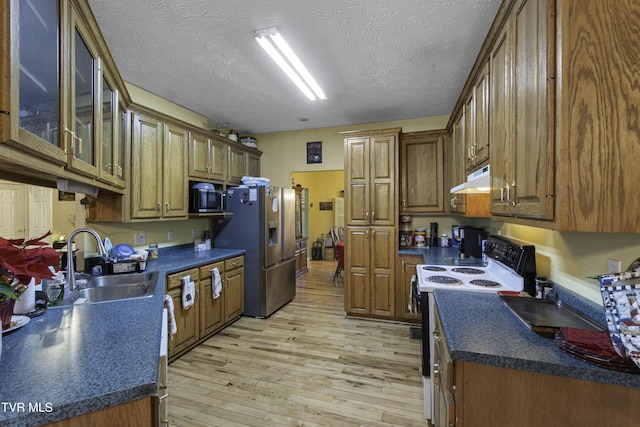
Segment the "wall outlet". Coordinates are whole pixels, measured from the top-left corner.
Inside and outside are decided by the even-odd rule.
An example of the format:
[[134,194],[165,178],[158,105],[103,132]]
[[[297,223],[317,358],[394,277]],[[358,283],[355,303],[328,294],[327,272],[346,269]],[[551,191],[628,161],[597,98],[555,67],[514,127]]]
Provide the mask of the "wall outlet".
[[192,228],[191,232],[192,236],[192,238],[195,238],[196,236],[196,228]]
[[167,234],[167,241],[171,242],[172,241],[174,240],[174,235],[173,230],[169,230]]
[[146,233],[142,232],[138,233],[134,233],[134,245],[142,245],[146,244]]
[[622,267],[621,262],[620,260],[614,259],[608,259],[607,268],[607,272],[610,273],[616,273],[621,272]]

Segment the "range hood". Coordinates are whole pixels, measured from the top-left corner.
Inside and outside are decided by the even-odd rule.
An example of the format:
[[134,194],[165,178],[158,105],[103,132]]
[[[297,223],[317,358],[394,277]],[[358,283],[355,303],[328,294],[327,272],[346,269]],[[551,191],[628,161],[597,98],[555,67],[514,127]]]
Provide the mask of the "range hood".
[[490,165],[486,165],[479,169],[468,175],[466,182],[450,189],[450,193],[462,194],[475,193],[489,193],[491,186]]

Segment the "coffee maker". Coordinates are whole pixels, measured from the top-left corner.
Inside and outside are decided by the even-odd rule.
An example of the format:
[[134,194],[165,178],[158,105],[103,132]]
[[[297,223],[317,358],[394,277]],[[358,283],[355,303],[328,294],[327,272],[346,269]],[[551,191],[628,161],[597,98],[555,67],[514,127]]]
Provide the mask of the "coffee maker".
[[486,232],[484,229],[472,227],[464,227],[459,230],[461,240],[459,249],[461,258],[468,258],[472,257],[480,259],[482,256],[483,248],[482,246],[487,237]]

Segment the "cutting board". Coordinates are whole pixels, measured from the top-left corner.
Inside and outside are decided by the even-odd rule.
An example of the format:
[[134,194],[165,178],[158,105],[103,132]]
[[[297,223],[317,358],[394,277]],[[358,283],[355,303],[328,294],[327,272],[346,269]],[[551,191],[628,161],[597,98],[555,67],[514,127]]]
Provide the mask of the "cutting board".
[[598,323],[572,308],[558,301],[523,297],[505,296],[501,296],[508,308],[533,331],[548,334],[555,334],[561,327],[569,327],[588,330],[606,330],[603,325]]

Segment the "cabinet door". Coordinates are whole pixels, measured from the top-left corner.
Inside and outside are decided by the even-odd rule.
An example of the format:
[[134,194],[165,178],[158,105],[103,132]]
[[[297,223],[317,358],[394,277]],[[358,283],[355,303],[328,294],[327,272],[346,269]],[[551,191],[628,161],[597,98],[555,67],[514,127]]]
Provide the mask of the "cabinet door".
[[101,70],[101,87],[100,98],[101,130],[99,138],[99,162],[100,180],[110,183],[119,188],[125,188],[125,162],[126,133],[125,108],[120,99],[120,92],[116,90],[111,78],[107,70]]
[[395,316],[407,320],[414,320],[418,321],[421,318],[419,313],[414,314],[410,312],[408,308],[410,302],[411,288],[411,277],[416,274],[416,265],[423,264],[423,260],[422,256],[400,255],[396,266],[396,290],[395,295],[396,303]]
[[510,133],[510,106],[509,102],[511,81],[510,79],[511,67],[509,41],[508,37],[509,21],[498,38],[491,53],[491,73],[490,78],[491,84],[490,113],[492,154],[491,159],[491,214],[496,215],[510,215],[511,211],[507,198],[507,185],[511,185],[512,179],[509,174],[510,168],[513,163],[509,141]]
[[[194,305],[185,310],[182,306],[182,289],[178,288],[169,291],[168,294],[172,297],[174,308],[174,314],[176,322],[177,331],[172,340],[169,340],[169,358],[187,349],[198,341],[198,311],[197,304],[199,303],[196,291],[196,301]],[[196,289],[200,286],[196,282]]]
[[241,183],[241,178],[245,175],[246,171],[246,153],[242,150],[233,146],[229,146],[229,166],[228,181],[232,183],[237,184]]
[[371,279],[369,286],[371,286],[370,294],[371,302],[371,314],[388,317],[395,316],[395,277],[394,273],[395,269],[395,254],[397,246],[397,235],[395,227],[371,227],[370,232]]
[[224,278],[224,262],[218,262],[200,267],[199,271],[200,283],[199,303],[200,313],[200,321],[199,338],[207,336],[223,326],[224,322],[224,302],[223,293],[221,292],[218,298],[214,298],[213,291],[213,278],[212,269],[217,268],[222,281]]
[[98,131],[99,116],[97,88],[101,87],[99,71],[100,62],[96,48],[88,30],[74,9],[72,13],[71,60],[70,69],[74,71],[70,73],[71,82],[70,87],[71,94],[70,98],[71,102],[65,131],[70,134],[66,137],[69,157],[69,169],[95,177],[99,177],[97,154],[95,149]]
[[240,316],[244,310],[244,267],[236,268],[225,272],[226,281],[225,300],[225,323],[226,323]]
[[444,158],[443,154],[445,133],[439,132],[421,132],[402,134],[401,139],[401,194],[402,200],[401,213],[431,213],[444,211]]
[[371,157],[369,163],[371,185],[370,192],[371,203],[370,222],[371,225],[393,225],[397,222],[396,215],[396,153],[398,141],[396,135],[387,135],[383,136],[377,136],[371,140]]
[[[463,134],[464,126],[464,115],[460,115],[454,123],[451,134],[449,150],[450,154],[449,163],[449,187],[454,187],[459,185],[466,181],[464,154],[464,138]],[[449,206],[450,212],[457,213],[465,213],[465,203],[466,199],[464,194],[452,194],[445,188],[445,190],[449,196]]]
[[190,133],[189,142],[189,174],[191,177],[202,178],[209,178],[210,151],[209,140],[208,138],[194,133]]
[[163,147],[162,128],[162,123],[156,119],[138,114],[133,114],[132,154],[131,159],[132,165],[131,214],[132,218],[160,218],[162,210],[162,151]]
[[186,217],[188,214],[188,196],[187,163],[187,153],[188,135],[187,131],[178,127],[171,125],[165,125],[164,133],[163,172],[163,196],[162,200],[164,205],[162,215],[164,217]]
[[210,178],[221,182],[225,180],[227,176],[228,150],[228,144],[212,139],[209,140],[210,159],[210,167],[209,176]]
[[[68,53],[62,47],[68,37],[66,32],[61,30],[60,23],[68,21],[68,8],[62,8],[59,1],[28,3],[19,0],[3,1],[3,24],[9,25],[11,15],[11,31],[7,28],[2,37],[4,44],[3,55],[11,60],[2,64],[3,84],[1,90],[1,109],[12,113],[0,115],[0,133],[2,142],[13,140],[31,153],[44,157],[58,164],[67,163],[67,150],[63,150],[65,138],[63,130],[67,120],[63,116],[63,110],[68,102],[68,98],[60,93],[67,86],[62,84],[64,64],[60,60],[61,52]],[[3,75],[8,69],[11,74],[11,80]],[[17,26],[14,20],[17,15]]]
[[482,164],[489,159],[489,73],[489,62],[487,62],[484,67],[474,87],[474,117],[475,139],[474,150],[472,154],[474,158],[474,166]]
[[347,313],[362,314],[370,314],[370,245],[369,241],[370,237],[370,227],[347,227],[345,234],[345,278],[345,310]]
[[251,176],[260,176],[260,154],[247,153],[247,171],[246,175]]
[[515,146],[513,181],[516,187],[510,189],[511,200],[515,205],[514,212],[516,216],[540,219],[553,219],[554,170],[555,166],[553,123],[554,98],[554,72],[547,73],[548,64],[554,64],[553,41],[548,41],[547,0],[524,0],[517,6],[513,16],[513,67],[512,72],[514,89],[512,115],[515,125],[512,140]]
[[345,142],[345,178],[348,195],[346,199],[348,202],[345,208],[346,217],[345,221],[347,225],[369,225],[369,176],[370,172],[369,165],[369,138],[348,138]]
[[474,91],[472,90],[463,107],[463,113],[462,117],[463,123],[464,157],[465,172],[469,172],[473,170],[475,166],[475,159],[473,155],[475,148],[475,112],[474,108],[475,104]]

